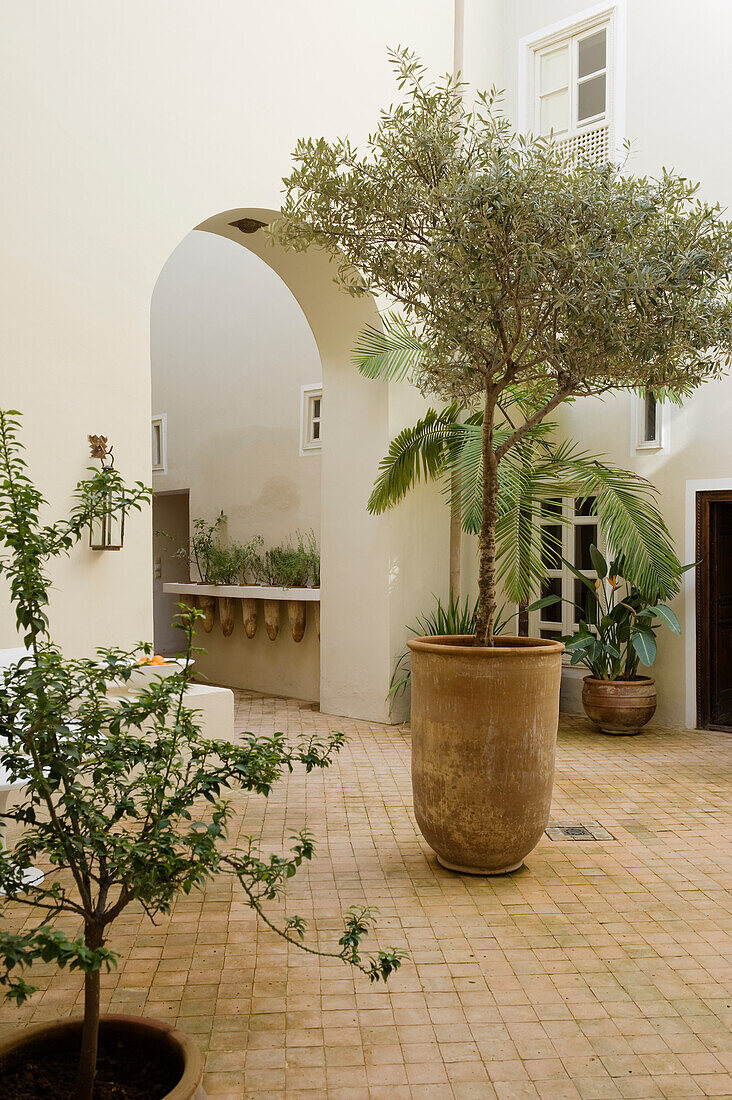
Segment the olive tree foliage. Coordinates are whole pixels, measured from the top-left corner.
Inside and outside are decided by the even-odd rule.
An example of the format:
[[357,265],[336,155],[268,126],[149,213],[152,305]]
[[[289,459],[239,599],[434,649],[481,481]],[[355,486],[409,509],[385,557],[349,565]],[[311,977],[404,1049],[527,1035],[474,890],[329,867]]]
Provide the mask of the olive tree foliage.
[[[306,829],[294,835],[288,854],[261,855],[253,838],[232,844],[227,833],[236,809],[228,795],[237,789],[267,795],[279,777],[301,765],[306,771],[329,766],[344,740],[340,733],[289,744],[280,732],[267,737],[246,733],[237,744],[204,736],[196,715],[185,703],[197,610],[181,606],[182,649],[187,659],[182,673],[154,680],[147,690],[116,697],[110,689],[134,676],[135,663],[150,645],[127,651],[108,647],[85,659],[67,659],[50,638],[48,562],[73,549],[96,515],[124,492],[128,508],[140,508],[151,495],[141,483],[126,489],[116,470],[95,471],[78,486],[70,520],[44,523],[45,500],[29,476],[19,438],[20,415],[0,410],[0,573],[9,583],[18,628],[29,654],[0,675],[0,764],[10,779],[22,784],[18,799],[0,818],[21,827],[19,838],[11,848],[0,848],[0,883],[4,924],[0,929],[0,983],[19,1005],[35,990],[25,977],[38,959],[78,971],[84,983],[84,1020],[75,1100],[92,1100],[97,1057],[101,975],[116,964],[117,954],[108,944],[114,922],[134,903],[152,919],[170,912],[177,896],[199,889],[221,872],[236,877],[249,904],[270,927],[303,950],[340,959],[374,980],[387,978],[402,962],[399,950],[361,955],[361,941],[371,928],[373,913],[356,906],[346,916],[343,934],[331,953],[305,944],[306,923],[295,915],[276,923],[266,912],[267,903],[279,897],[289,879],[314,853],[314,840]],[[28,880],[28,871],[40,856],[47,869],[45,881]],[[30,926],[22,926],[18,906],[28,907],[39,919]],[[68,935],[70,921],[79,931]]]
[[[336,257],[337,280],[350,294],[385,293],[399,308],[397,328],[404,354],[377,355],[372,372],[385,379],[410,376],[424,393],[483,411],[482,436],[483,467],[477,642],[491,645],[496,604],[496,525],[499,465],[512,447],[568,397],[604,394],[615,389],[647,390],[679,401],[706,379],[718,377],[728,365],[732,343],[730,295],[732,232],[719,207],[699,200],[696,185],[669,170],[654,178],[632,176],[615,164],[571,158],[551,140],[516,134],[500,111],[497,93],[479,95],[472,110],[464,102],[464,86],[451,76],[431,84],[420,61],[406,49],[392,54],[402,100],[384,111],[362,154],[347,139],[298,141],[280,218],[268,231],[281,243],[299,250],[321,245]],[[505,420],[511,430],[496,434],[496,421]]]

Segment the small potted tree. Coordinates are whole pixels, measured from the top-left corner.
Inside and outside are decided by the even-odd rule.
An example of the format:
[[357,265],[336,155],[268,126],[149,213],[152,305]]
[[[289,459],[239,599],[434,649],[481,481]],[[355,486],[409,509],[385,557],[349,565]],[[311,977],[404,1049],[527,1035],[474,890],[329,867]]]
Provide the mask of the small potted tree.
[[[67,660],[49,638],[47,562],[72,549],[112,492],[125,494],[127,509],[139,507],[150,495],[143,485],[126,491],[115,471],[98,472],[78,486],[76,507],[69,521],[47,525],[39,519],[45,501],[27,476],[18,439],[18,415],[0,411],[0,571],[9,581],[17,622],[29,654],[4,673],[0,685],[0,766],[23,791],[19,802],[0,816],[23,830],[13,847],[0,849],[0,881],[4,906],[22,904],[39,914],[39,924],[29,929],[0,931],[0,982],[19,1005],[34,991],[23,975],[39,959],[78,971],[84,987],[84,1017],[22,1029],[0,1039],[0,1095],[18,1100],[91,1100],[96,1097],[130,1100],[203,1100],[201,1055],[193,1041],[169,1025],[142,1018],[101,1015],[101,977],[117,960],[107,941],[115,922],[133,902],[141,905],[149,916],[169,912],[176,895],[199,888],[220,872],[236,876],[247,899],[269,926],[302,948],[305,923],[293,915],[279,929],[263,911],[263,903],[278,896],[291,876],[315,848],[307,830],[296,835],[291,853],[262,859],[253,844],[238,849],[224,846],[232,808],[225,793],[236,788],[266,794],[284,769],[327,767],[343,740],[340,734],[290,747],[281,736],[246,736],[241,745],[205,738],[184,703],[197,610],[183,607],[181,621],[187,658],[182,673],[153,679],[145,690],[125,698],[108,694],[112,684],[132,676],[139,651],[99,650],[93,659]],[[372,980],[387,977],[402,961],[398,951],[362,957],[359,945],[371,922],[368,909],[350,910],[334,957],[361,969]],[[46,880],[28,876],[27,871],[39,856],[46,862]],[[68,918],[81,925],[80,935],[68,937]]]
[[480,463],[482,467],[478,614],[475,635],[412,640],[412,765],[415,813],[423,834],[445,866],[474,873],[502,873],[518,867],[544,831],[550,807],[563,645],[546,639],[494,637],[497,596],[496,535],[500,465],[527,434],[567,399],[623,389],[658,392],[677,400],[726,369],[732,349],[732,311],[729,298],[732,233],[719,208],[697,200],[695,184],[669,171],[657,179],[635,178],[615,164],[572,158],[550,140],[515,135],[491,96],[478,96],[474,111],[465,106],[461,83],[450,77],[431,85],[420,62],[406,50],[393,56],[404,100],[384,112],[363,156],[346,140],[307,139],[297,143],[281,219],[268,230],[283,244],[301,250],[314,245],[331,251],[342,287],[355,296],[378,291],[401,308],[401,354],[375,355],[371,374],[389,380],[411,376],[423,392],[482,411]]

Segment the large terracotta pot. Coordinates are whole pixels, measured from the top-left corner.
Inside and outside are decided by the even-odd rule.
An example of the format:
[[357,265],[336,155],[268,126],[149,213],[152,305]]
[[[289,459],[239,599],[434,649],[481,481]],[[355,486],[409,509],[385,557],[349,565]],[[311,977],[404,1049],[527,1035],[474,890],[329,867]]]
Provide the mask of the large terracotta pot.
[[[129,1040],[132,1053],[136,1039],[142,1037],[148,1042],[153,1041],[180,1063],[180,1080],[161,1100],[206,1100],[206,1094],[201,1083],[203,1072],[203,1058],[199,1048],[192,1038],[167,1023],[147,1018],[121,1015],[107,1015],[100,1018],[100,1034],[113,1032]],[[79,1017],[17,1029],[0,1038],[0,1064],[10,1056],[16,1056],[26,1049],[38,1054],[45,1045],[54,1046],[67,1043],[80,1044],[82,1021]]]
[[474,646],[472,636],[444,636],[412,639],[408,644],[411,651],[412,719],[412,775],[415,816],[420,830],[442,865],[453,870],[475,874],[501,874],[517,869],[541,837],[549,818],[554,771],[563,644],[555,641],[501,636],[494,648]]
[[587,675],[583,682],[582,702],[587,715],[604,733],[620,735],[636,734],[648,723],[655,713],[657,702],[655,683],[652,678],[643,676],[630,680],[600,680]]

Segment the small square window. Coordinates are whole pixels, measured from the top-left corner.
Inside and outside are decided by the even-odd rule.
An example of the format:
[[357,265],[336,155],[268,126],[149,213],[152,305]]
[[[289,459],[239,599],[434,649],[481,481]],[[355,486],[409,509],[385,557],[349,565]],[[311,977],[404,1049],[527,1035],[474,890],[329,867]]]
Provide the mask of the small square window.
[[165,413],[152,418],[151,425],[152,468],[153,472],[167,473],[167,417]]
[[301,454],[319,451],[322,447],[322,386],[320,384],[302,387],[301,408]]

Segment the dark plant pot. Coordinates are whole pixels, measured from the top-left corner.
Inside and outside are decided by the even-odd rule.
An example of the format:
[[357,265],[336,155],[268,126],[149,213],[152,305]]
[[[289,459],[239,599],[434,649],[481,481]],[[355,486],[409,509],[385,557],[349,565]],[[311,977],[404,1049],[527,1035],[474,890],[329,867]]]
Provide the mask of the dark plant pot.
[[[203,1057],[199,1048],[192,1038],[167,1023],[141,1017],[118,1015],[101,1016],[100,1037],[106,1033],[129,1043],[130,1056],[134,1058],[136,1045],[143,1041],[149,1049],[150,1044],[160,1048],[161,1057],[172,1060],[180,1066],[179,1081],[160,1100],[206,1100],[206,1094],[201,1083],[203,1072]],[[82,1025],[80,1017],[17,1029],[0,1038],[0,1069],[11,1060],[16,1061],[25,1053],[43,1056],[43,1050],[73,1044],[79,1047]],[[39,1091],[37,1100],[49,1100],[48,1093]]]
[[602,680],[587,676],[583,680],[582,702],[586,714],[604,733],[618,735],[635,735],[653,718],[658,699],[653,678],[643,676],[630,680]]
[[472,645],[472,636],[444,636],[413,639],[407,643],[411,651],[412,729],[412,775],[415,816],[421,832],[443,866],[461,872],[486,875],[507,873],[518,868],[540,839],[549,819],[554,773],[563,644],[551,640],[504,637],[492,648]]

